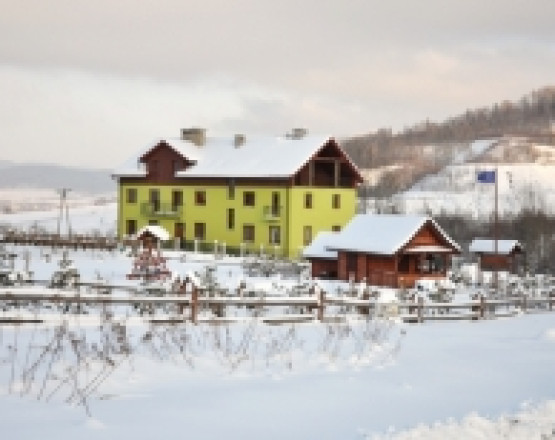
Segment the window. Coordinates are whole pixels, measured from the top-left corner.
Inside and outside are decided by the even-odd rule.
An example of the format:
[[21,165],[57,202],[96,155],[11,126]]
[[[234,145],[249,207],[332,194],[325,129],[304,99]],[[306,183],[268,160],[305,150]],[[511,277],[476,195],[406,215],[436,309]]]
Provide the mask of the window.
[[279,192],[272,192],[272,198],[271,213],[273,217],[279,217],[280,215],[280,196]]
[[313,202],[312,193],[305,193],[304,202],[304,207],[307,209],[312,209],[313,205]]
[[157,225],[159,224],[158,220],[152,219],[153,220],[149,220],[148,223],[150,225]]
[[205,206],[206,204],[206,191],[202,190],[199,190],[195,191],[195,204],[198,206]]
[[253,243],[255,240],[255,229],[254,225],[243,225],[243,241],[246,243]]
[[206,238],[206,227],[205,223],[195,223],[194,226],[194,238],[198,240],[203,240],[203,242]]
[[126,193],[126,199],[127,203],[136,203],[137,201],[137,189],[135,188],[127,188]]
[[229,179],[228,182],[228,200],[234,200],[235,198],[235,180],[233,179]]
[[227,208],[227,228],[231,230],[234,229],[235,223],[235,211],[233,208],[229,208],[228,210]]
[[340,209],[341,203],[341,201],[340,194],[333,194],[332,197],[332,208],[335,209]]
[[243,205],[246,206],[255,206],[255,192],[253,191],[245,191],[243,194]]
[[278,245],[281,243],[280,230],[280,226],[269,226],[269,243],[274,245]]
[[176,222],[174,225],[174,237],[177,238],[183,239],[185,236],[185,224],[181,222]]
[[149,195],[150,205],[153,211],[156,212],[160,211],[160,191],[156,189],[151,189]]
[[175,212],[179,206],[180,208],[183,204],[183,194],[181,190],[173,190],[172,195],[172,207]]
[[332,231],[335,232],[340,232],[341,230],[341,226],[337,225],[333,225],[332,227]]
[[128,219],[126,222],[126,235],[134,235],[137,231],[137,221],[134,219]]
[[312,239],[312,226],[304,226],[303,231],[303,243],[306,247],[307,246],[311,243]]

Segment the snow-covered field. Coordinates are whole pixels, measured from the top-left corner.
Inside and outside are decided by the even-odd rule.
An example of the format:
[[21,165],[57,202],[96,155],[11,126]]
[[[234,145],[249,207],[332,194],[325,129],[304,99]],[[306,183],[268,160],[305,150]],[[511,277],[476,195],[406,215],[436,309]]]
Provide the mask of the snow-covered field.
[[[0,226],[7,225],[22,231],[29,231],[34,229],[43,230],[50,233],[55,233],[59,222],[61,233],[65,234],[70,226],[73,233],[84,234],[98,233],[114,237],[116,233],[116,223],[117,205],[115,201],[101,198],[99,203],[97,198],[88,198],[83,200],[68,201],[68,217],[66,213],[65,206],[60,213],[59,200],[52,199],[46,199],[44,208],[38,210],[21,208],[11,213],[0,214]],[[18,193],[9,192],[11,204]],[[69,226],[67,219],[69,217]]]
[[[421,213],[425,212],[435,215],[443,213],[465,215],[475,218],[488,218],[492,216],[495,203],[495,185],[477,182],[476,176],[479,171],[496,170],[496,164],[480,164],[449,165],[438,174],[425,178],[408,191],[395,196],[394,202],[400,211],[408,213]],[[500,216],[517,214],[524,209],[546,212],[551,215],[555,214],[555,165],[535,164],[497,165],[499,178],[498,185],[498,208]]]
[[[555,146],[535,145],[533,147],[538,156],[535,162],[527,163],[477,163],[472,161],[484,154],[492,145],[494,141],[476,141],[452,158],[451,164],[442,169],[439,173],[428,176],[417,182],[408,190],[393,197],[391,203],[399,213],[423,213],[431,215],[447,214],[462,215],[477,219],[492,218],[495,202],[495,185],[477,182],[477,172],[498,170],[498,211],[500,216],[515,215],[523,210],[542,211],[551,215],[555,214]],[[503,152],[503,147],[496,147],[489,152],[494,156]]]
[[[279,326],[237,324],[216,326],[186,324],[149,327],[139,323],[127,322],[124,333],[130,348],[119,351],[117,343],[107,346],[95,341],[105,341],[99,328],[74,323],[56,346],[41,357],[44,347],[53,341],[56,329],[36,327],[1,327],[0,418],[4,432],[10,432],[10,438],[109,439],[131,438],[150,439],[161,435],[213,439],[227,438],[410,439],[450,438],[465,439],[549,439],[555,437],[555,382],[552,375],[555,364],[555,319],[551,313],[475,323],[444,323],[413,325],[376,321],[341,324],[306,324]],[[102,352],[110,362],[98,360]],[[74,392],[80,386],[85,398]],[[82,365],[77,376],[75,366]]]
[[[86,317],[56,324],[0,325],[0,418],[3,432],[16,439],[55,438],[149,439],[162,436],[208,439],[234,438],[341,439],[555,439],[555,312],[476,322],[438,322],[406,325],[395,320],[360,319],[341,324],[311,323],[275,326],[255,321],[221,325],[198,324],[152,325],[136,317],[108,322],[102,326]],[[112,282],[122,282],[132,262],[126,253],[118,250],[109,255],[94,250],[71,254],[86,281],[100,276]],[[99,207],[71,209],[72,226],[83,228],[114,228],[115,205]],[[52,212],[41,217],[35,213],[12,214],[19,224],[31,224],[38,219],[47,228],[56,226],[56,216]],[[37,278],[45,278],[55,267],[55,259],[48,261],[35,253],[29,263]],[[237,271],[222,265],[218,276],[222,283],[238,284]],[[203,268],[202,257],[186,256],[187,269]],[[174,270],[185,271],[184,260],[176,258],[169,261]]]

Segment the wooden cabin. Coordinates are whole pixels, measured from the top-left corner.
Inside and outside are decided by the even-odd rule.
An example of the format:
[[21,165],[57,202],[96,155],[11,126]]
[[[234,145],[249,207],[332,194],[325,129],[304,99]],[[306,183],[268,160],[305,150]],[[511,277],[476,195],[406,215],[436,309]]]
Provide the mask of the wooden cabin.
[[337,279],[337,252],[332,250],[327,250],[326,247],[330,244],[334,237],[338,235],[338,232],[324,231],[317,234],[313,241],[303,251],[303,257],[311,261],[311,273],[313,278],[328,279]]
[[341,232],[317,236],[312,244],[304,250],[303,255],[310,261],[313,276],[318,277],[322,274],[336,274],[337,279],[347,281],[364,282],[370,285],[394,287],[413,287],[417,279],[437,280],[446,278],[451,256],[460,253],[460,247],[441,228],[434,220],[428,217],[409,215],[381,215],[356,215]]
[[495,240],[491,239],[474,239],[469,246],[469,252],[477,256],[478,258],[481,270],[492,271],[507,271],[511,273],[517,273],[520,262],[520,258],[524,253],[522,245],[517,240],[497,240],[497,252],[495,246]]

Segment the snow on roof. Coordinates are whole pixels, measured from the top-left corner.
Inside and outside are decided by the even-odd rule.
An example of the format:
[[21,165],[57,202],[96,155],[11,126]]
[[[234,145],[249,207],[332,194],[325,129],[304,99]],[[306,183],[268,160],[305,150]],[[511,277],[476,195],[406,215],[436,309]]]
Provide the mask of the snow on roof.
[[137,152],[114,170],[112,174],[113,177],[145,177],[147,173],[146,170],[146,164],[141,162],[140,159],[147,153],[162,142],[164,142],[179,154],[193,161],[198,160],[199,156],[197,152],[198,148],[191,143],[180,139],[163,139],[159,138],[149,143]]
[[[472,253],[495,253],[495,240],[491,239],[474,239],[471,243],[468,250]],[[522,245],[516,240],[497,240],[498,249],[497,253],[502,255],[506,255],[510,254],[514,250],[522,250]]]
[[[181,155],[197,163],[192,167],[176,172],[176,177],[264,177],[285,178],[294,174],[322,147],[333,138],[329,136],[306,136],[300,139],[293,139],[285,137],[246,137],[245,143],[240,146],[235,147],[233,138],[207,138],[205,145],[199,147],[190,142],[179,139],[167,139],[159,140],[132,157],[114,171],[113,176],[118,177],[132,176],[141,177],[146,175],[146,168],[138,160],[151,149],[163,141]],[[357,167],[351,162],[354,168]]]
[[157,225],[147,225],[142,228],[137,232],[136,237],[140,237],[146,233],[148,233],[160,240],[163,241],[169,240],[170,236],[169,232],[161,226]]
[[444,246],[434,245],[421,245],[419,246],[415,246],[405,249],[404,253],[448,253],[452,252],[452,249]]
[[432,218],[424,216],[412,215],[382,214],[361,214],[355,216],[345,227],[328,247],[329,250],[342,250],[387,255],[393,255],[403,246],[407,244],[425,223],[429,220],[446,241],[456,250],[460,250],[459,245],[452,240]]
[[330,231],[323,231],[318,233],[310,245],[304,248],[302,254],[304,258],[312,258],[333,259],[333,260],[337,259],[337,251],[329,250],[328,247],[332,244],[334,239],[338,236],[339,233]]

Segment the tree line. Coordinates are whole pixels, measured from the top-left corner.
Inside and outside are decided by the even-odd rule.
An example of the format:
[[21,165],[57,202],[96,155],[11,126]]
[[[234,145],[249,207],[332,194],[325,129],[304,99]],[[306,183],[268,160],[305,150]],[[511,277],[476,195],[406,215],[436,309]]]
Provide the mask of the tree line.
[[[515,216],[499,219],[497,225],[498,239],[513,239],[519,241],[524,246],[524,270],[533,273],[555,274],[555,267],[553,263],[555,259],[555,217],[549,216],[540,211],[524,210]],[[450,215],[441,215],[433,217],[444,230],[448,231],[450,236],[465,249],[474,238],[488,238],[493,239],[495,235],[495,224],[493,220],[487,221],[472,219],[464,216]]]
[[553,140],[555,125],[555,86],[549,86],[531,92],[515,102],[505,100],[492,106],[466,110],[463,114],[449,118],[441,123],[427,120],[406,128],[396,133],[390,128],[381,128],[368,134],[343,140],[343,145],[355,163],[361,168],[374,168],[394,163],[410,162],[420,157],[420,151],[413,147],[428,144],[444,144],[447,149],[454,143],[467,142],[479,139],[499,137],[505,135],[515,135],[541,137],[548,142]]

